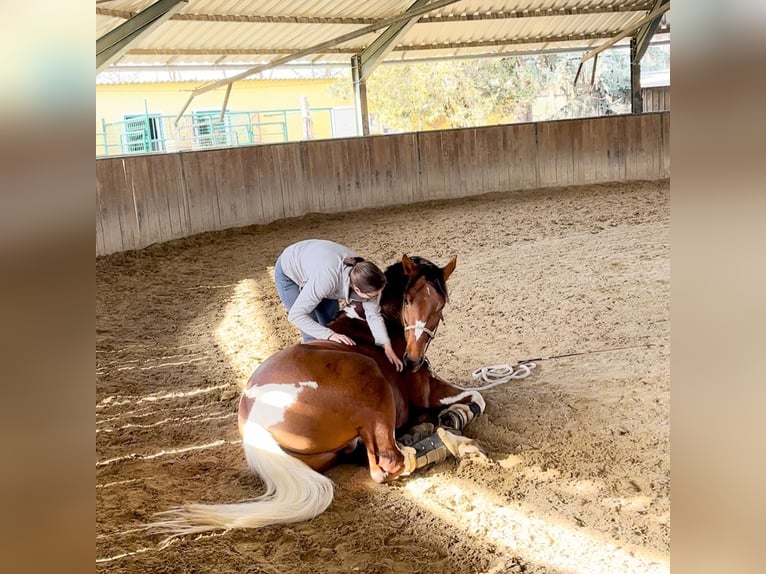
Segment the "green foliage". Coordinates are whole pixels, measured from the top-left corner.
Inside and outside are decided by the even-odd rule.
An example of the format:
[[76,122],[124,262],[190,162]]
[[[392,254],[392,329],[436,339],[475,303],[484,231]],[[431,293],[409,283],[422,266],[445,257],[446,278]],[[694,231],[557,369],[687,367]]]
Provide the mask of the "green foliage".
[[[581,54],[575,53],[406,64],[384,65],[378,67],[367,82],[368,109],[379,125],[395,131],[422,130],[437,127],[463,127],[500,123],[620,113],[629,112],[630,92],[630,73],[629,56],[627,50],[609,50],[599,55],[594,82],[591,86],[592,60],[585,63],[576,87],[574,81]],[[668,69],[670,52],[664,47],[650,47],[644,58],[646,69]],[[349,78],[340,81],[330,89],[334,95],[353,103],[351,82]],[[542,96],[547,96],[556,108],[545,117],[532,117],[533,107]]]

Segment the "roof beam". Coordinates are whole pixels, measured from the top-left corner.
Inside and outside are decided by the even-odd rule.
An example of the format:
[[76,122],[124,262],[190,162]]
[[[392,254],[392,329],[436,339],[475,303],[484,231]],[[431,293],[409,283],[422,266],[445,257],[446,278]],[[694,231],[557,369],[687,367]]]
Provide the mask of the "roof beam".
[[[609,6],[538,9],[532,10],[516,10],[467,14],[461,13],[423,16],[418,23],[437,23],[507,19],[530,18],[634,12],[643,12],[652,8],[652,0]],[[284,16],[218,14],[208,13],[190,13],[184,12],[173,16],[171,20],[182,21],[237,23],[330,24],[365,25],[375,24],[383,20],[378,18],[348,17]],[[127,19],[137,14],[130,11],[96,7],[96,14],[106,16]]]
[[274,60],[267,64],[256,66],[230,78],[209,83],[193,90],[183,108],[176,118],[176,123],[193,99],[197,95],[251,76],[259,72],[276,67],[302,57],[315,53],[319,53],[328,48],[368,34],[402,20],[409,19],[413,17],[454,3],[461,0],[435,0],[425,6],[402,15],[397,16],[337,37]]
[[623,31],[595,49],[588,52],[581,57],[577,72],[575,76],[574,83],[576,84],[584,62],[620,41],[633,33],[633,31],[656,18],[665,12],[670,8],[670,4],[668,3],[658,7],[647,15],[627,27]]
[[583,55],[581,59],[581,64],[602,51],[610,47],[619,41],[632,34],[633,31],[661,15],[670,8],[670,4],[667,3],[654,10],[639,20],[630,25],[620,33],[595,49]]
[[[402,38],[418,21],[421,16],[415,16],[408,20],[403,20],[393,24],[384,31],[368,46],[359,55],[358,63],[360,68],[358,81],[365,82],[374,70],[392,50],[396,45],[398,40]],[[429,0],[416,0],[407,10],[405,13],[410,13],[427,4]]]
[[[634,56],[635,60],[631,62],[637,64],[642,58],[648,47],[650,42],[662,20],[662,16],[661,15],[642,26],[636,35],[636,48]],[[653,12],[663,5],[670,3],[670,0],[656,0]]]
[[[425,51],[429,50],[508,46],[593,40],[608,39],[614,37],[614,32],[607,33],[585,34],[577,34],[548,37],[530,37],[511,39],[504,39],[449,43],[414,45],[400,45],[393,48],[392,52],[405,51]],[[128,53],[134,55],[180,55],[193,56],[216,55],[247,55],[251,56],[295,54],[294,49],[268,48],[236,49],[159,49],[132,49]],[[348,54],[352,55],[358,53],[358,48],[340,48],[335,47],[323,49],[318,52],[324,54]],[[573,47],[567,51],[585,51],[591,49],[586,47],[579,48]],[[660,30],[660,32],[668,32],[669,28]]]
[[189,0],[158,0],[158,1],[109,32],[96,40],[96,73],[100,71],[111,62],[123,55],[128,49],[131,43],[147,33],[153,30],[160,24],[169,18],[183,6]]

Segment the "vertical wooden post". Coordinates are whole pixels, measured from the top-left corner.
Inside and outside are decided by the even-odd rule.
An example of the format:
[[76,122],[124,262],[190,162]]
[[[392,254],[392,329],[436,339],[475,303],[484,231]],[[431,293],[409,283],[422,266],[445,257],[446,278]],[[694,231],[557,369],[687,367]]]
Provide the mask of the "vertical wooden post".
[[352,78],[354,93],[357,122],[357,134],[365,136],[369,135],[369,120],[366,91],[366,81],[362,79],[362,67],[361,56],[358,54],[353,56],[351,60],[352,72]]
[[631,89],[631,112],[634,114],[639,114],[643,112],[643,104],[641,92],[640,79],[641,71],[640,64],[640,60],[636,60],[637,50],[637,40],[635,36],[632,36],[630,43],[630,67]]

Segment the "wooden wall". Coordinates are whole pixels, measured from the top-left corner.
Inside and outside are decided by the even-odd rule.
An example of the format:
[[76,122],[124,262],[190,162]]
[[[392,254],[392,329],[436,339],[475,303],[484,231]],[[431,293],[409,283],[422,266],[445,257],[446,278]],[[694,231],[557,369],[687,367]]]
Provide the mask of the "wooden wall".
[[217,150],[96,159],[96,255],[142,248],[152,244],[204,232],[264,223],[314,212],[333,213],[437,199],[451,199],[493,192],[614,181],[669,178],[669,112],[533,123],[232,148]]
[[642,88],[643,111],[646,112],[670,111],[670,86],[662,86],[660,87]]

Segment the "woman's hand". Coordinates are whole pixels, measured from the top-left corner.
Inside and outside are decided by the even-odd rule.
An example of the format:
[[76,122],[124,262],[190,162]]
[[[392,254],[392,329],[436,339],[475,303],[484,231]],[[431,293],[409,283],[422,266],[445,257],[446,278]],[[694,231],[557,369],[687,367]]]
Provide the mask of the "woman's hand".
[[333,333],[328,340],[341,343],[347,345],[351,346],[356,345],[355,341],[348,336],[337,333]]
[[399,358],[394,351],[392,347],[389,342],[389,344],[384,345],[385,354],[390,363],[395,366],[396,370],[400,373],[403,369],[403,363]]

